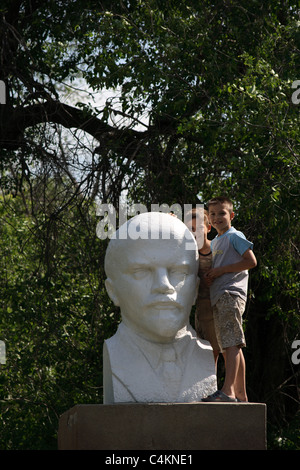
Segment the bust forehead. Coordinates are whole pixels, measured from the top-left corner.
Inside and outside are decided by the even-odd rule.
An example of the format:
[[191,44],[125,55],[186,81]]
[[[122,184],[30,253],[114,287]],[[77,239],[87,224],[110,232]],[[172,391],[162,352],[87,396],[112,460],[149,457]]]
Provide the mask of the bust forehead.
[[135,235],[138,235],[138,238],[150,239],[163,238],[167,239],[171,238],[180,239],[184,237],[186,232],[186,225],[178,218],[166,213],[158,212],[146,212],[138,215],[129,220],[119,228],[119,229],[116,233],[116,238],[120,238],[126,234],[127,234],[129,239],[134,239]]
[[140,254],[145,258],[149,255],[153,257],[157,249],[157,257],[161,253],[174,251],[174,256],[182,255],[191,263],[197,262],[198,255],[196,242],[193,236],[186,226],[182,221],[171,215],[159,212],[151,212],[137,215],[122,225],[111,240],[107,249],[105,259],[105,270],[107,275],[111,274],[111,271],[117,268],[117,263],[123,259],[127,259],[130,255],[136,257]]

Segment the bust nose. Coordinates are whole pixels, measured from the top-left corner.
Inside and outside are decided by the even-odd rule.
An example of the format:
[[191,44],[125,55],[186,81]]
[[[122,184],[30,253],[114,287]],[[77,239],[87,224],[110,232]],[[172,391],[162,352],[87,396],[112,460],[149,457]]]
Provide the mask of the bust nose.
[[175,288],[173,286],[170,282],[168,275],[168,270],[165,268],[158,268],[155,272],[152,288],[153,292],[173,294],[175,292]]

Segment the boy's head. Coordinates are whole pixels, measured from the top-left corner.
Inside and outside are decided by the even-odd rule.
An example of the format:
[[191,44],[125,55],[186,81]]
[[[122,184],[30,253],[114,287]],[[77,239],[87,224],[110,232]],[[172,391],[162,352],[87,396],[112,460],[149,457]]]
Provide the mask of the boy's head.
[[207,237],[207,233],[209,233],[211,229],[211,226],[209,222],[207,209],[206,210],[201,207],[196,207],[191,210],[187,215],[187,220],[186,224],[191,232],[193,233],[197,243],[198,249],[202,248],[205,240]]
[[194,220],[198,218],[203,217],[204,223],[204,224],[207,228],[210,224],[209,225],[208,215],[208,211],[202,208],[193,208],[191,212],[192,214],[192,219]]
[[219,204],[223,204],[228,209],[229,213],[232,213],[233,211],[233,204],[231,200],[225,196],[220,196],[213,198],[207,203],[208,211],[209,213],[211,207],[214,205]]
[[217,231],[219,235],[225,233],[231,226],[231,222],[234,217],[233,206],[232,202],[229,198],[222,196],[213,198],[207,203],[209,220],[211,224]]

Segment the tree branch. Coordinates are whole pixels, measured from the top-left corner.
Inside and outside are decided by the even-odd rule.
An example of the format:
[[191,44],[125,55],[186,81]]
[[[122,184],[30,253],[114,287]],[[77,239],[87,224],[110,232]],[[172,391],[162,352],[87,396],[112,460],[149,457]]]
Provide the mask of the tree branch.
[[0,112],[1,127],[0,128],[0,142],[3,147],[16,148],[20,147],[24,141],[23,137],[24,131],[28,128],[38,124],[50,122],[59,124],[68,129],[73,128],[80,129],[88,133],[101,143],[109,141],[113,141],[114,146],[123,147],[125,152],[129,145],[130,146],[145,138],[148,131],[143,132],[139,132],[132,129],[119,129],[111,126],[97,117],[89,114],[85,111],[54,100],[48,100],[41,104],[36,104],[24,107],[11,108],[8,106],[2,105]]

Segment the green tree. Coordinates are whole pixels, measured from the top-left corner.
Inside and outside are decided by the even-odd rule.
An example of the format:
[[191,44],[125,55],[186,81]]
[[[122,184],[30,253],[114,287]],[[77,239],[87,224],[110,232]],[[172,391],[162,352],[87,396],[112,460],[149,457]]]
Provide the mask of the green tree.
[[[59,416],[65,409],[83,401],[87,403],[102,403],[102,343],[114,324],[118,320],[109,304],[103,286],[103,244],[99,243],[95,233],[95,215],[89,216],[89,208],[85,202],[78,202],[55,218],[42,209],[29,217],[24,210],[24,205],[20,196],[13,198],[6,196],[1,200],[1,279],[0,328],[2,340],[6,342],[7,360],[1,371],[0,390],[1,416],[0,449],[34,449],[57,448],[56,434]],[[51,199],[54,186],[51,180],[47,187],[47,196]]]
[[[291,362],[292,344],[299,332],[298,300],[299,296],[299,216],[297,202],[299,194],[299,106],[292,102],[292,83],[299,78],[299,2],[285,0],[274,2],[219,0],[215,2],[186,0],[108,1],[79,0],[63,2],[15,0],[2,2],[0,28],[1,59],[0,78],[6,83],[7,105],[0,105],[0,118],[2,213],[1,263],[7,263],[2,272],[2,330],[9,345],[15,341],[13,353],[14,361],[3,368],[3,405],[6,411],[6,434],[11,428],[10,447],[26,447],[42,421],[44,428],[43,435],[54,435],[59,412],[77,401],[89,402],[101,397],[101,357],[96,354],[105,334],[110,335],[116,326],[117,318],[103,291],[103,255],[106,243],[96,240],[95,201],[112,202],[117,209],[120,195],[125,190],[131,200],[145,204],[206,202],[213,195],[226,193],[235,202],[236,224],[253,242],[259,265],[251,274],[249,298],[246,315],[248,391],[250,400],[267,402],[270,428],[276,437],[291,436],[296,428],[293,420],[299,408],[299,366]],[[65,99],[66,91],[78,86],[79,78],[89,87],[85,100],[81,91],[76,105]],[[41,368],[49,385],[47,395],[39,381],[26,379]],[[20,412],[21,400],[36,404],[36,411]],[[95,100],[95,95],[113,89],[113,93],[100,105]],[[81,366],[86,360],[90,366],[90,380],[86,379]],[[11,436],[18,418],[20,430],[18,440]],[[33,366],[31,349],[40,352]],[[44,447],[46,440],[41,437],[37,446]],[[29,343],[25,338],[34,331]]]

